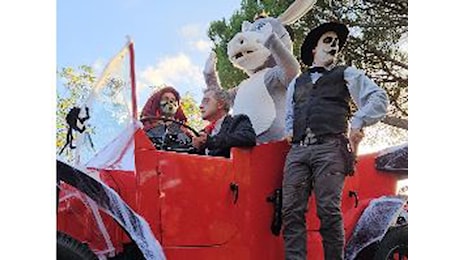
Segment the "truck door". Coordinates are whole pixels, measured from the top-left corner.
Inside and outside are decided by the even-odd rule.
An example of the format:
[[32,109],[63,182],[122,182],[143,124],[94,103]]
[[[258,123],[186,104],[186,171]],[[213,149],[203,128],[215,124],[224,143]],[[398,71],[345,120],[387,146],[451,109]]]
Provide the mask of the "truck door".
[[234,193],[230,187],[235,177],[231,169],[232,160],[226,158],[184,154],[171,152],[160,152],[158,158],[161,222],[162,241],[164,246],[213,246],[225,244],[235,235],[237,230],[235,216],[236,204],[233,203]]

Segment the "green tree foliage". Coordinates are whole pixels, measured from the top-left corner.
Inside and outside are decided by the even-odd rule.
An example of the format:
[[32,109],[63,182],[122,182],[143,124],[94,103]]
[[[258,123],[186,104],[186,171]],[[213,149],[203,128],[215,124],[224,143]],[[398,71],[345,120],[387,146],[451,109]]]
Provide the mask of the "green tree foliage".
[[[389,116],[383,121],[388,124],[407,129],[408,109],[407,105],[408,99],[408,75],[407,52],[401,47],[401,41],[407,41],[408,25],[408,0],[318,0],[313,9],[298,21],[291,26],[294,49],[294,54],[300,62],[300,48],[306,34],[313,28],[324,22],[331,21],[339,21],[346,24],[350,30],[350,35],[340,58],[345,63],[364,70],[374,81],[386,90],[390,98],[390,105]],[[244,20],[252,21],[257,14],[264,10],[271,16],[276,17],[281,14],[294,0],[277,1],[273,0],[260,1],[252,0],[243,0],[240,9],[233,14],[228,20],[224,18],[218,21],[212,22],[208,31],[208,36],[214,43],[214,48],[218,58],[217,68],[223,88],[229,88],[237,85],[247,77],[242,71],[233,67],[229,61],[226,51],[229,40],[239,31]]]
[[204,128],[205,125],[203,120],[201,119],[201,115],[198,103],[197,103],[189,92],[187,92],[181,99],[181,105],[183,109],[184,113],[188,120],[187,124],[193,128],[198,131]]

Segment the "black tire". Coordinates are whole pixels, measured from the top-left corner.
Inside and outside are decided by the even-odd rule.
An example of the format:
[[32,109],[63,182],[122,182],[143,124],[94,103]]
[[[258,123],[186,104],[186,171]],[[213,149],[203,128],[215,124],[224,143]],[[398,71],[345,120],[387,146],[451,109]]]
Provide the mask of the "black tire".
[[57,260],[98,260],[97,256],[92,252],[86,244],[81,243],[75,239],[63,233],[59,232],[57,234]]
[[408,225],[401,226],[391,227],[388,231],[385,236],[379,244],[378,248],[374,256],[374,260],[383,260],[404,259],[408,259]]

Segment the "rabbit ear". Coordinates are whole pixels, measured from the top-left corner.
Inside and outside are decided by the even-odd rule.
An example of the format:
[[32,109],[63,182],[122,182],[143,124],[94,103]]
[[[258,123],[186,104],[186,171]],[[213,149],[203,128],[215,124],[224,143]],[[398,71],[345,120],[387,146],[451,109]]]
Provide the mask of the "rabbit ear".
[[289,25],[295,22],[308,12],[308,11],[312,9],[313,6],[316,2],[316,0],[296,0],[295,2],[290,5],[286,11],[281,14],[278,18],[280,22],[284,25]]
[[251,23],[247,21],[243,21],[242,26],[242,27],[241,31],[243,32],[248,31],[251,25],[252,25]]

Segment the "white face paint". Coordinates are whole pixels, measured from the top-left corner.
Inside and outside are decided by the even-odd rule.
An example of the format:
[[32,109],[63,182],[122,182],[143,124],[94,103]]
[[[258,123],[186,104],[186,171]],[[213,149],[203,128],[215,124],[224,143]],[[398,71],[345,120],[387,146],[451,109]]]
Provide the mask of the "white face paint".
[[318,66],[328,67],[336,61],[338,55],[339,49],[339,38],[335,32],[330,31],[323,34],[318,41],[317,46],[313,50],[313,63]]
[[162,95],[160,103],[161,110],[164,116],[171,117],[173,117],[177,111],[179,106],[179,103],[176,98],[174,94],[169,92],[167,92]]

